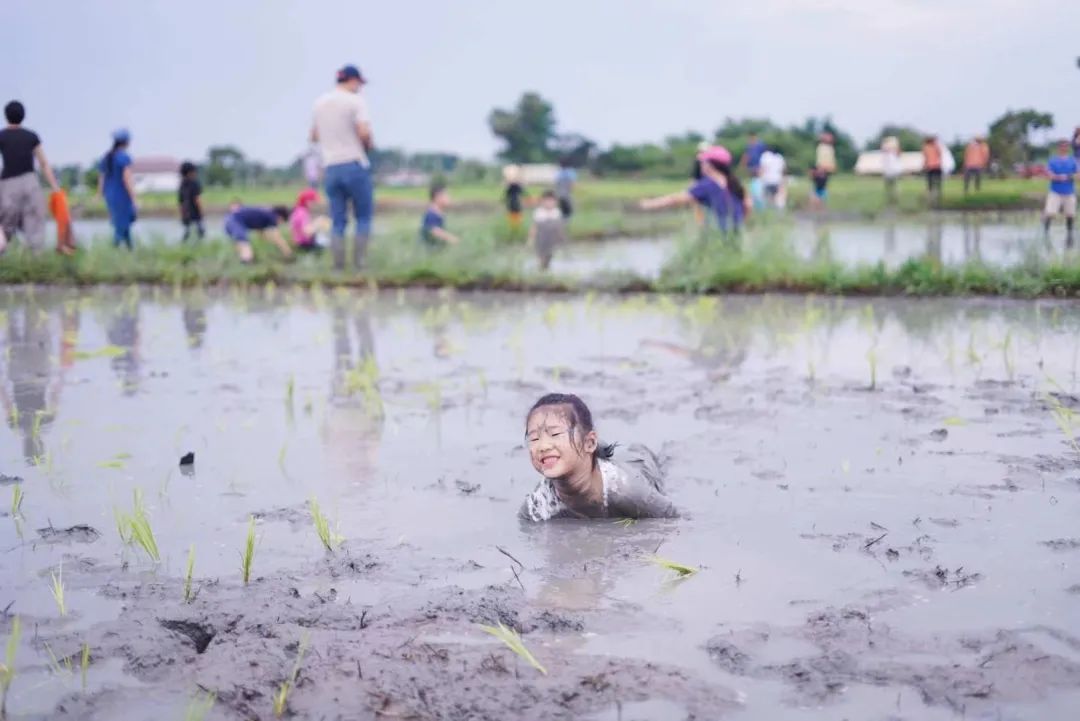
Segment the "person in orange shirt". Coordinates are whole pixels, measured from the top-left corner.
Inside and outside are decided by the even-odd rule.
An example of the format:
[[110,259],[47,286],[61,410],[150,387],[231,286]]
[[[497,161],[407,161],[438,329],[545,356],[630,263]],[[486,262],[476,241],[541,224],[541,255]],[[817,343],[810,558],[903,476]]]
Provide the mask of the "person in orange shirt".
[[927,136],[924,140],[922,151],[923,155],[923,168],[926,178],[928,192],[931,204],[936,207],[941,202],[943,172],[942,167],[942,155],[936,136]]
[[964,154],[964,168],[963,185],[965,194],[969,193],[969,186],[973,183],[976,192],[981,191],[981,179],[983,174],[989,166],[990,154],[989,146],[982,135],[976,135],[974,139],[966,146]]

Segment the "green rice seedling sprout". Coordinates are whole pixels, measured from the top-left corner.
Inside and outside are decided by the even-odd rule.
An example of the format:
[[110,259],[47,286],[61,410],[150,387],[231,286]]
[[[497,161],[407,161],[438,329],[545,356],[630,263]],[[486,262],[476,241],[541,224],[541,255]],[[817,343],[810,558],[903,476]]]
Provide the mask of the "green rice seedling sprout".
[[216,703],[216,694],[212,692],[207,692],[199,691],[190,699],[186,708],[184,717],[185,721],[203,721]]
[[160,555],[142,500],[142,494],[140,489],[134,489],[134,505],[132,513],[125,518],[129,529],[129,537],[133,542],[138,544],[155,563],[160,560]]
[[1003,359],[1007,375],[1009,379],[1012,379],[1014,374],[1014,366],[1010,355],[1010,351],[1012,342],[1012,329],[1010,328],[1007,332],[1002,345],[1002,351]]
[[192,599],[192,584],[195,555],[195,546],[193,543],[189,548],[183,592],[185,603],[190,603]]
[[15,484],[13,487],[13,494],[11,508],[11,514],[13,518],[17,518],[21,516],[21,508],[24,497],[24,492],[22,491],[21,484]]
[[683,578],[691,576],[697,573],[700,569],[658,556],[654,556],[650,559],[653,563],[665,569],[675,573],[677,578]]
[[57,659],[50,645],[46,642],[44,645],[49,657],[49,665],[50,669],[54,675],[72,675],[73,671],[71,657],[65,657],[62,661]]
[[309,501],[309,509],[314,526],[319,539],[322,543],[326,550],[332,553],[344,541],[344,537],[337,532],[336,529],[331,529],[328,519],[321,511],[317,500],[313,495]]
[[10,412],[10,424],[13,426],[18,426],[19,422],[20,414],[17,405],[12,405]]
[[56,574],[50,574],[51,578],[51,591],[61,616],[66,616],[65,594],[65,590],[62,577],[62,562]]
[[288,696],[291,690],[295,685],[306,650],[308,642],[308,637],[306,633],[300,640],[298,648],[297,657],[289,677],[283,681],[273,699],[273,710],[275,717],[281,718],[284,714],[287,708]]
[[87,685],[87,679],[90,657],[90,649],[88,643],[83,643],[80,664],[81,686],[84,691]]
[[294,377],[291,373],[287,381],[286,390],[286,407],[289,413],[292,413],[295,390],[295,381]]
[[501,641],[512,651],[544,675],[547,675],[547,670],[537,660],[524,644],[516,631],[507,627],[500,621],[497,626],[477,624],[480,629]]
[[45,410],[37,410],[34,414],[31,430],[31,434],[32,438],[39,438],[40,436],[43,420],[46,414]]
[[243,583],[247,585],[250,579],[250,575],[256,544],[255,521],[254,516],[250,516],[248,529],[242,556],[242,573]]
[[6,698],[12,682],[16,674],[15,659],[21,635],[21,624],[19,616],[15,616],[12,621],[11,633],[7,642],[4,662],[0,664],[0,718],[6,715]]
[[877,362],[876,343],[868,349],[866,356],[869,366],[870,379],[869,390],[876,390],[877,370]]
[[285,463],[287,451],[287,441],[283,441],[282,445],[280,446],[278,455],[277,460],[279,467],[284,474],[285,468]]
[[634,525],[638,521],[633,518],[621,518],[612,522],[616,525],[618,525],[624,528],[628,528]]

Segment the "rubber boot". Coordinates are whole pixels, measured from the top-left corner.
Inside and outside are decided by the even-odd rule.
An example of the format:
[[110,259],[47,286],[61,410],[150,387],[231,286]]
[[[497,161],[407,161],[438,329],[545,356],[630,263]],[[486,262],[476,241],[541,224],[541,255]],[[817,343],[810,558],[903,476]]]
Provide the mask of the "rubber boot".
[[363,270],[366,266],[366,255],[369,242],[369,236],[359,234],[354,236],[353,251],[353,265],[356,270]]
[[331,250],[333,261],[333,266],[335,270],[343,270],[345,266],[345,246],[343,237],[334,235],[331,239]]

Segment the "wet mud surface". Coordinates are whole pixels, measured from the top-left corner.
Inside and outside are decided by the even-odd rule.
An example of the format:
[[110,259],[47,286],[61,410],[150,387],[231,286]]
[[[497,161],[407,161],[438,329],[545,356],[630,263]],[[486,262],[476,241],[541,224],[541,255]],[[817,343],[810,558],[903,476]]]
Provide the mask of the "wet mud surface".
[[[742,298],[692,299],[277,291],[207,295],[132,288],[73,294],[38,288],[0,294],[6,429],[0,441],[4,496],[0,521],[0,642],[21,622],[7,716],[22,719],[183,718],[208,692],[214,697],[206,719],[271,719],[282,683],[290,683],[282,717],[321,719],[1072,719],[1080,695],[1080,457],[1074,440],[1080,307],[1059,303]],[[666,521],[522,524],[514,513],[535,480],[521,445],[523,414],[537,395],[556,388],[580,393],[590,403],[605,441],[647,442],[669,462],[669,489],[685,517]],[[117,519],[141,507],[153,528],[160,561],[120,534]],[[546,675],[479,627],[500,624],[517,632]],[[312,527],[312,497],[343,541],[327,552]],[[241,580],[241,553],[251,518],[256,532],[250,582]],[[679,580],[651,560],[658,554],[701,569]],[[65,589],[63,616],[52,592],[58,575]],[[180,469],[176,460],[190,451],[198,463]],[[189,589],[184,578],[192,545],[194,566]]]

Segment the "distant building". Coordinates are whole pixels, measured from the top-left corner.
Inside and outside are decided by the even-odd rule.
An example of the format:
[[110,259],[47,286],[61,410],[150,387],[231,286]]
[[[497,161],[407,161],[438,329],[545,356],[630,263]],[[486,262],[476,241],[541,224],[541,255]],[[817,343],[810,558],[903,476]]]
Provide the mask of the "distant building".
[[[855,173],[859,175],[883,175],[883,153],[879,151],[866,151],[859,154],[855,167]],[[917,174],[923,171],[923,157],[921,152],[900,152],[900,159],[903,174]]]
[[379,182],[384,185],[394,187],[422,187],[428,185],[431,181],[431,174],[422,171],[411,169],[401,169],[383,174],[379,177]]
[[131,165],[133,183],[137,193],[158,192],[177,192],[180,184],[179,168],[182,161],[166,156],[149,156],[134,158]]

